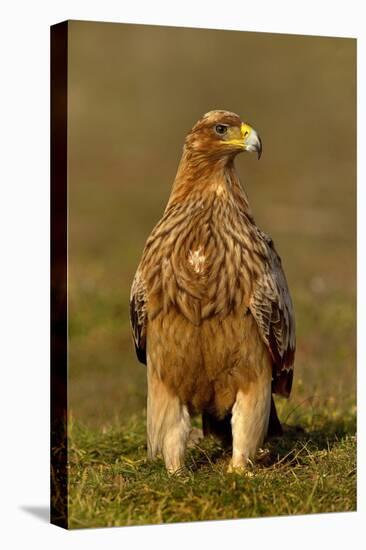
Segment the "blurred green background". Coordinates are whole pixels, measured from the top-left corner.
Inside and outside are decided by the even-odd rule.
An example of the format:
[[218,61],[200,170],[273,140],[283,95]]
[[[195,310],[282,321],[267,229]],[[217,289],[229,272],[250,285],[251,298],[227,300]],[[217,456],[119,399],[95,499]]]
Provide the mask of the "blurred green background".
[[145,406],[146,368],[137,362],[131,340],[128,313],[129,289],[147,237],[165,208],[181,153],[185,135],[201,115],[214,108],[234,111],[258,130],[263,142],[263,154],[259,163],[254,156],[240,155],[235,164],[248,195],[257,224],[272,236],[282,258],[295,306],[297,326],[297,350],[294,387],[289,406],[293,409],[316,398],[335,406],[355,401],[356,230],[356,40],[345,39],[71,21],[69,25],[69,303],[69,408],[73,416],[84,423],[101,427],[124,420]]

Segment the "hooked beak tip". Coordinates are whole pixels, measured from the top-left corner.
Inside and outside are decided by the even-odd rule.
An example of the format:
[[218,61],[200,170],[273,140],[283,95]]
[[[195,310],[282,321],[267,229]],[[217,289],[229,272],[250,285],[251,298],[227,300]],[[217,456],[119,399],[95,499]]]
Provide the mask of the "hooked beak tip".
[[259,160],[262,154],[262,143],[261,139],[258,134],[257,138],[258,136],[257,151],[257,159]]
[[258,160],[260,159],[262,152],[262,143],[261,139],[256,130],[255,130],[249,125],[242,123],[242,132],[244,135],[244,150],[251,152],[256,152]]

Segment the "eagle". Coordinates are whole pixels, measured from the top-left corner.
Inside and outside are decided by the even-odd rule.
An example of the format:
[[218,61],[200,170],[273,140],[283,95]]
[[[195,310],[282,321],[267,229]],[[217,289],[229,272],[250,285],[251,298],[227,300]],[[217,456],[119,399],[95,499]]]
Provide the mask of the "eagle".
[[202,414],[203,435],[215,435],[232,444],[232,454],[228,471],[244,471],[255,457],[266,436],[281,434],[281,428],[272,394],[288,397],[292,386],[295,349],[295,324],[293,306],[280,258],[271,239],[255,223],[246,194],[240,183],[234,164],[235,156],[241,152],[254,152],[261,156],[262,144],[258,133],[235,113],[217,109],[207,113],[196,123],[186,137],[181,158],[168,202],[162,217],[148,237],[132,284],[130,298],[130,317],[137,359],[147,365],[147,442],[148,458],[162,454],[167,472],[175,473],[184,468],[184,457],[191,429],[191,415]]

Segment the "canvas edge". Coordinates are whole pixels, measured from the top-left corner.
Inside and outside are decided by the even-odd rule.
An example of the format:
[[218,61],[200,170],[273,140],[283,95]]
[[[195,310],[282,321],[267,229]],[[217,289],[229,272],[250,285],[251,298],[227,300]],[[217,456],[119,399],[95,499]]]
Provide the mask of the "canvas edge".
[[50,386],[51,396],[51,420],[50,511],[50,523],[68,529],[68,483],[67,460],[67,342],[68,334],[67,311],[67,164],[67,115],[68,53],[68,21],[51,26],[50,31],[50,93],[51,97],[50,106],[50,147],[51,167],[50,172],[51,194],[51,236],[51,282],[51,332],[50,336],[51,360]]

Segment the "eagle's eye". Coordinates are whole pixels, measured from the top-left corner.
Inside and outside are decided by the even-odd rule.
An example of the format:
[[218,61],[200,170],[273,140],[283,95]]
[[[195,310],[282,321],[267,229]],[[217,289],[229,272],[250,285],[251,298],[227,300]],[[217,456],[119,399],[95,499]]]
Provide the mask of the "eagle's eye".
[[225,134],[227,131],[227,127],[228,126],[219,124],[215,126],[215,130],[217,134],[221,136]]

